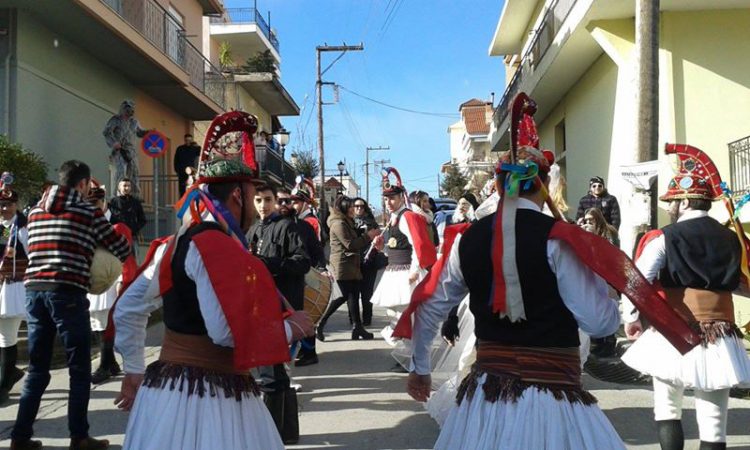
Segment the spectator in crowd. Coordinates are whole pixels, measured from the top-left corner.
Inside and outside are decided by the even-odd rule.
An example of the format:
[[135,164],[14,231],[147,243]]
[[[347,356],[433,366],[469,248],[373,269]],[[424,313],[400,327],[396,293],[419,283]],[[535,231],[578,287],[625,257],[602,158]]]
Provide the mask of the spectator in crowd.
[[[363,326],[370,326],[372,322],[372,306],[371,299],[374,292],[378,271],[387,266],[387,258],[385,254],[373,248],[368,256],[367,253],[369,247],[361,250],[360,254],[361,258],[361,265],[362,279],[360,296],[361,302],[362,322]],[[355,225],[361,234],[367,233],[373,230],[379,230],[379,226],[370,207],[364,198],[358,197],[354,199],[354,219]]]
[[201,148],[194,140],[192,134],[184,134],[184,144],[178,146],[175,152],[173,163],[174,170],[178,178],[178,182],[179,196],[182,197],[184,195],[188,181],[189,175],[185,169],[197,167],[197,161],[200,155]]
[[330,259],[332,270],[343,296],[332,301],[318,325],[317,336],[321,341],[325,340],[324,329],[328,319],[342,304],[347,303],[352,321],[351,339],[371,340],[374,336],[364,328],[360,314],[359,301],[362,279],[362,273],[360,267],[360,252],[368,248],[371,240],[380,234],[379,229],[373,229],[363,234],[358,233],[354,220],[355,215],[354,206],[355,201],[345,195],[341,195],[336,198],[328,220],[330,231],[331,252]]
[[439,246],[439,238],[437,228],[435,224],[435,219],[430,200],[429,194],[423,191],[415,191],[410,194],[409,198],[411,205],[411,209],[421,216],[425,218],[427,225],[428,234],[435,246]]
[[52,186],[43,196],[39,204],[31,210],[28,221],[29,249],[29,264],[25,278],[28,327],[29,367],[20,399],[16,422],[11,433],[11,449],[36,449],[42,446],[41,441],[32,441],[33,427],[43,394],[50,381],[50,366],[55,336],[59,332],[66,353],[70,379],[70,389],[68,401],[68,423],[70,435],[70,449],[103,449],[108,447],[108,441],[90,438],[87,416],[91,378],[91,329],[86,295],[89,287],[91,263],[96,245],[100,245],[124,262],[130,253],[130,248],[125,237],[118,235],[100,210],[83,199],[88,195],[91,173],[89,167],[83,162],[73,160],[63,163],[59,171],[59,185]]
[[[306,219],[300,218],[298,208],[303,208],[304,202],[296,201],[289,190],[285,188],[280,188],[277,193],[277,211],[282,217],[289,218],[295,223],[298,232],[310,261],[310,265],[322,274],[327,275],[326,262],[323,247],[319,239],[315,229]],[[318,363],[318,358],[315,347],[315,336],[304,339],[300,350],[295,361],[295,366],[304,366]]]
[[111,220],[112,224],[123,223],[127,225],[134,237],[138,235],[146,223],[146,219],[141,200],[132,195],[132,183],[130,179],[126,178],[121,180],[118,186],[118,195],[112,198],[108,205],[111,212]]
[[590,192],[580,199],[576,217],[576,219],[580,225],[586,211],[590,208],[595,207],[601,210],[607,223],[611,225],[618,231],[621,221],[620,210],[618,202],[616,197],[608,193],[603,177],[595,176],[589,180],[590,188]]
[[470,192],[465,192],[458,200],[456,209],[454,210],[452,215],[447,216],[446,220],[442,221],[438,227],[438,235],[442,243],[445,230],[447,226],[456,224],[474,222],[476,218],[475,212],[479,205],[475,196]]
[[[607,223],[600,209],[593,207],[586,210],[582,219],[582,228],[589,232],[593,233],[608,240],[612,244],[619,247],[619,238],[617,229],[613,226]],[[615,350],[617,342],[616,335],[613,334],[605,337],[591,339],[590,353],[599,357],[610,357],[615,355]],[[614,290],[610,288],[610,297],[617,299],[618,295]]]
[[[276,209],[277,203],[277,189],[271,185],[261,185],[255,190],[254,203],[260,219],[251,226],[247,234],[249,244],[253,253],[264,263],[273,277],[277,287],[295,311],[304,310],[304,300],[305,274],[310,270],[310,259],[305,249],[303,241],[293,220],[278,213]],[[285,444],[297,443],[298,433],[294,433],[287,429],[285,417],[289,417],[289,413],[284,411],[284,399],[290,387],[290,379],[283,364],[259,368],[262,388],[266,391],[265,401]],[[295,436],[291,441],[288,436]]]

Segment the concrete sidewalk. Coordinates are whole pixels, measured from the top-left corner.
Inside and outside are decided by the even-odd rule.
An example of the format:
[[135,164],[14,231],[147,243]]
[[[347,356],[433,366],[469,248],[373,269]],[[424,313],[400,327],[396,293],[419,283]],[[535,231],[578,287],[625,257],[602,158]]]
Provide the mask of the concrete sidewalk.
[[[411,400],[405,393],[405,374],[397,374],[387,371],[393,364],[388,346],[382,340],[366,341],[350,341],[346,313],[344,308],[329,321],[326,342],[317,344],[321,362],[317,365],[292,369],[292,377],[303,386],[299,393],[301,438],[299,444],[288,448],[295,449],[431,449],[439,432],[437,425],[424,411],[422,405]],[[604,383],[585,376],[585,385],[599,398],[600,404],[630,449],[658,449],[657,437],[652,418],[650,388]],[[68,380],[66,370],[56,370],[43,401],[35,428],[36,438],[42,439],[47,449],[64,449],[68,446],[66,413]],[[113,449],[119,449],[123,441],[128,415],[115,409],[112,402],[119,390],[120,378],[92,389],[89,418],[92,436],[109,438]],[[730,399],[729,449],[750,449],[750,400]],[[0,448],[8,448],[8,437],[15,418],[20,382],[11,394],[12,403],[0,409]],[[697,448],[697,433],[692,395],[686,395],[685,432],[687,439],[686,449]],[[147,356],[152,360],[157,356],[162,330],[161,325],[149,329]],[[384,317],[377,315],[372,330],[379,337],[377,332],[386,322]]]

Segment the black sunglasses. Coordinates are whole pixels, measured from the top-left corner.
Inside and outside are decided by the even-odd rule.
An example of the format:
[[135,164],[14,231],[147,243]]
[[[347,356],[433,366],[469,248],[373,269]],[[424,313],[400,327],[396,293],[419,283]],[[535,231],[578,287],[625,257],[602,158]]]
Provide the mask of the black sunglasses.
[[291,198],[281,198],[276,200],[278,205],[291,204],[292,201]]
[[363,208],[366,206],[363,204],[354,204],[353,206],[356,208]]

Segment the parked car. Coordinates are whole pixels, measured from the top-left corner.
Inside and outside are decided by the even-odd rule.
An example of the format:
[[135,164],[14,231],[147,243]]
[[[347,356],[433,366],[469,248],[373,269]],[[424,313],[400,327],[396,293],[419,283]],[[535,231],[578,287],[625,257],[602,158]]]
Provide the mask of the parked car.
[[456,200],[449,198],[438,198],[434,199],[436,206],[436,212],[447,210],[455,210],[457,206]]

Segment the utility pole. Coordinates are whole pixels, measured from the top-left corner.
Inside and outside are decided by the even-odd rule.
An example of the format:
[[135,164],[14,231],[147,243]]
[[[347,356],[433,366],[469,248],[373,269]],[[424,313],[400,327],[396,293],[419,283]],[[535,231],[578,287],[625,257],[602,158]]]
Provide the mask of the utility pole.
[[659,22],[660,0],[636,0],[636,18],[635,16],[637,63],[637,102],[636,129],[637,137],[636,162],[643,162],[655,159],[658,151],[659,111],[659,93],[658,89],[659,71],[658,53],[659,49]]
[[[321,188],[319,194],[320,211],[322,215],[321,220],[325,221],[328,213],[326,205],[325,188],[325,164],[323,124],[323,112],[322,89],[323,84],[332,85],[335,83],[322,81],[322,75],[333,66],[338,59],[342,57],[345,52],[350,51],[361,51],[365,49],[361,42],[358,46],[331,46],[325,45],[316,47],[316,57],[317,77],[316,86],[317,94],[318,138],[319,160],[321,179]],[[336,59],[325,69],[321,70],[321,52],[342,52],[342,54]]]
[[384,147],[381,146],[377,147],[366,147],[366,161],[365,165],[366,183],[366,200],[369,205],[369,199],[370,187],[369,180],[370,174],[369,165],[370,167],[369,152],[372,151],[381,151],[390,150],[390,146]]

